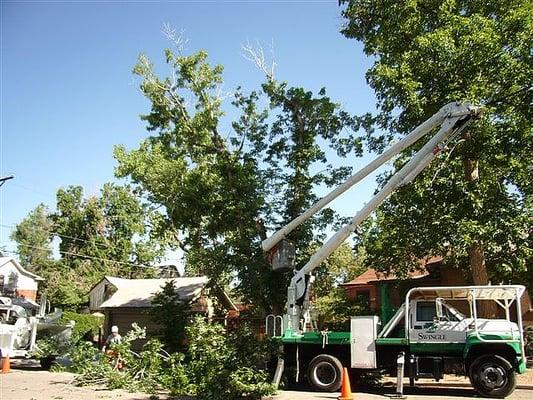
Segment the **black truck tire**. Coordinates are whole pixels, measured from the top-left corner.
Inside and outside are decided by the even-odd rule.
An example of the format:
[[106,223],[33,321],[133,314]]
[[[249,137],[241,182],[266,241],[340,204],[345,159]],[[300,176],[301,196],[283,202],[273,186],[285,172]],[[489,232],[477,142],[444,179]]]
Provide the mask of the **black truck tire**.
[[343,368],[341,362],[336,357],[326,354],[321,354],[312,359],[313,360],[309,363],[308,372],[308,379],[310,383],[316,390],[326,392],[334,392],[339,390],[341,386]]
[[515,374],[513,367],[509,361],[502,357],[497,355],[482,355],[475,359],[472,363],[469,370],[469,377],[472,385],[477,392],[486,397],[499,398],[503,398],[511,394],[515,389],[517,384]]
[[49,370],[54,363],[56,359],[56,357],[54,356],[46,356],[48,357],[44,357],[39,360],[41,368],[46,369],[44,370]]

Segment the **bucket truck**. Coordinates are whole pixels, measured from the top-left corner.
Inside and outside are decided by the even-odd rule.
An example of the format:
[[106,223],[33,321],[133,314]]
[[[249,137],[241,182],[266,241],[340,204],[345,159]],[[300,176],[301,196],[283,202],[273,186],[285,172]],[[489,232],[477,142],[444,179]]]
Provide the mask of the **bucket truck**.
[[[352,317],[350,332],[318,332],[312,317],[310,298],[310,288],[313,281],[312,273],[392,192],[411,181],[427,167],[448,142],[458,135],[481,114],[481,109],[470,104],[453,102],[443,107],[435,114],[299,216],[262,242],[263,250],[269,253],[273,269],[281,271],[294,270],[295,249],[293,244],[285,239],[287,235],[330,202],[389,160],[435,129],[436,133],[417,152],[350,221],[327,241],[292,278],[287,290],[286,312],[283,316],[269,315],[267,319],[267,333],[282,342],[284,358],[279,360],[275,378],[279,382],[285,364],[296,367],[296,381],[304,374],[315,389],[325,391],[336,391],[340,388],[342,368],[348,367],[355,371],[396,371],[397,354],[406,354],[405,371],[412,386],[419,377],[434,377],[437,381],[446,373],[467,374],[477,392],[488,397],[506,397],[516,387],[515,374],[525,372],[525,358],[521,316],[521,297],[525,289],[521,285],[414,288],[407,293],[404,303],[388,323],[383,328],[377,316]],[[504,311],[506,319],[482,319],[477,316],[478,301],[495,301]],[[517,307],[514,316],[518,322],[511,321],[511,306]],[[463,315],[460,310],[470,310],[470,316]],[[457,303],[465,303],[462,308]]]

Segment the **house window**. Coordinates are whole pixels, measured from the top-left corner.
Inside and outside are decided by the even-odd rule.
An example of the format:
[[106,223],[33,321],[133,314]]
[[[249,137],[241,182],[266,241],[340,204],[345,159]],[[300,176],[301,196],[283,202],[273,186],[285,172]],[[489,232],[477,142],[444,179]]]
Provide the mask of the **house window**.
[[361,303],[365,306],[368,307],[370,304],[370,290],[361,290],[356,292],[356,298],[357,302]]

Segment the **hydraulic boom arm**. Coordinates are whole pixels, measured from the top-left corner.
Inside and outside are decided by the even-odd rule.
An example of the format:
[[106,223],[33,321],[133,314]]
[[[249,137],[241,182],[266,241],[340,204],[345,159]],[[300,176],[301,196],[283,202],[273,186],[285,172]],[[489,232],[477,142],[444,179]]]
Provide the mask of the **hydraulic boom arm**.
[[287,313],[284,318],[284,326],[294,333],[301,333],[300,324],[302,316],[302,311],[307,312],[309,291],[310,275],[335,249],[339,247],[360,224],[395,190],[413,180],[422,170],[426,168],[442,149],[443,143],[453,134],[457,134],[467,127],[473,118],[479,117],[480,109],[467,103],[457,103],[453,102],[443,107],[435,114],[416,128],[409,134],[356,173],[340,186],[321,199],[301,215],[283,227],[270,237],[262,241],[262,246],[265,251],[271,250],[294,229],[303,223],[337,197],[389,160],[413,144],[436,127],[440,127],[433,137],[397,172],[393,175],[382,189],[353,217],[351,221],[330,238],[310,259],[305,266],[295,273],[288,288]]

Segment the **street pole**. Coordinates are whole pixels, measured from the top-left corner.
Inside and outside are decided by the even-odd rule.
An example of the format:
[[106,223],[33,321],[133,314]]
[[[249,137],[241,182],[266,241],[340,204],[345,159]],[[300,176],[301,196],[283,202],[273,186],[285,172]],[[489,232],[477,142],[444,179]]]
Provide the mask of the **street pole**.
[[11,175],[10,176],[0,177],[0,187],[7,181],[12,179],[15,177]]

